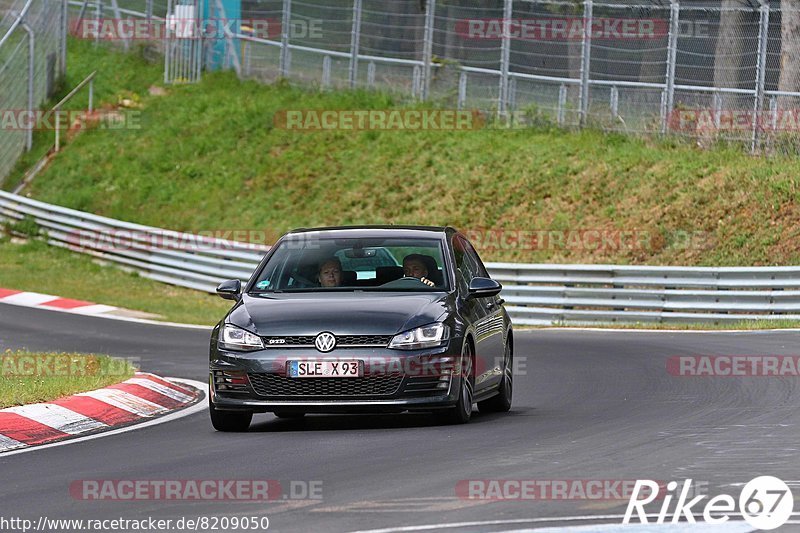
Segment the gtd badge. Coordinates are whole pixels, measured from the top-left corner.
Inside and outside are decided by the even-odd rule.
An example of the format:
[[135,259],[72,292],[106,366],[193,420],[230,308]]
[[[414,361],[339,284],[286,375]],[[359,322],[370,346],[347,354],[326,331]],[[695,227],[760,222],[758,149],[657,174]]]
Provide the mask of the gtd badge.
[[331,351],[335,348],[336,342],[335,336],[331,333],[327,332],[321,332],[315,339],[315,346],[317,350],[323,353],[326,353]]

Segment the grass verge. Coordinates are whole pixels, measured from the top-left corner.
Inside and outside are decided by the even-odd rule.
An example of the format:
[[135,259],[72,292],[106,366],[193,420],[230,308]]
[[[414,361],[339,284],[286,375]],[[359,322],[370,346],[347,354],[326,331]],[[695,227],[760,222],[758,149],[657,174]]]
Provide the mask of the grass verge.
[[164,320],[185,323],[212,325],[219,321],[232,305],[216,296],[164,284],[144,278],[134,273],[129,273],[112,266],[102,266],[93,262],[91,258],[47,245],[43,242],[32,240],[20,245],[4,240],[0,242],[0,263],[2,270],[0,286],[17,290],[31,291],[111,305],[158,315]]
[[132,377],[136,369],[129,361],[108,356],[65,353],[43,353],[8,350],[0,355],[0,408],[43,402],[78,393],[97,389],[123,381]]

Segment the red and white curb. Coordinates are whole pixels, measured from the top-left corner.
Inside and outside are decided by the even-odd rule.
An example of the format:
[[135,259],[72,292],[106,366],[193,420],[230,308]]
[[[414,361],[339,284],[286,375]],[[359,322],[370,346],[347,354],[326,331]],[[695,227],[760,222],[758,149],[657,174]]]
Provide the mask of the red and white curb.
[[76,313],[93,315],[109,313],[119,310],[117,307],[92,303],[84,301],[37,293],[0,288],[0,303],[4,303],[29,307],[39,307]]
[[202,393],[198,389],[148,373],[137,372],[130,380],[98,390],[81,393],[49,402],[13,407],[0,410],[0,453],[57,442],[82,435],[101,432],[121,426],[126,426],[166,415],[195,403]]

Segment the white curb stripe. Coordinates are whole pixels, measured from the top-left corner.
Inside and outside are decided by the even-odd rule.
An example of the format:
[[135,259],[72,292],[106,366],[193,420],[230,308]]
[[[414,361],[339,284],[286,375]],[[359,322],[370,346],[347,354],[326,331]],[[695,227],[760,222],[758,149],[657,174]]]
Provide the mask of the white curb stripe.
[[80,414],[56,404],[41,403],[3,409],[3,412],[11,412],[45,425],[67,434],[76,435],[89,431],[108,427],[106,424]]
[[27,445],[14,439],[5,436],[0,433],[0,452],[20,448],[27,447]]
[[117,307],[99,304],[90,305],[74,308],[70,310],[74,312],[80,314],[99,314],[106,313],[117,310]]
[[1,299],[0,301],[19,305],[36,306],[40,305],[44,303],[59,299],[57,296],[48,295],[30,292],[24,292],[12,295],[11,295]]
[[127,411],[142,417],[151,417],[169,411],[169,409],[124,391],[116,389],[100,389],[98,390],[81,393],[76,396],[87,396],[98,400]]
[[145,378],[131,378],[124,383],[140,385],[160,394],[182,403],[187,403],[191,401],[193,397],[161,384]]

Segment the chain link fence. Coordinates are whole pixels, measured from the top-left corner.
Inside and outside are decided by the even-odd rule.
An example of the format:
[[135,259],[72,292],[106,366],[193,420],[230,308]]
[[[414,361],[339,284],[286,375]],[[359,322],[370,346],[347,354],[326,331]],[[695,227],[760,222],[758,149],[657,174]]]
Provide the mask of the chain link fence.
[[325,87],[375,87],[463,108],[476,108],[527,123],[544,121],[565,126],[590,126],[631,133],[670,133],[693,138],[704,145],[721,139],[745,143],[752,151],[793,144],[797,136],[800,95],[800,1],[723,0],[719,1],[637,0],[500,0],[477,2],[452,0],[244,0],[242,18],[281,21],[280,35],[241,32],[243,76],[272,81],[280,76]]
[[34,122],[31,112],[54,93],[59,78],[65,74],[66,62],[67,0],[0,0],[0,127],[0,183],[8,175],[20,155],[31,146]]
[[[668,134],[689,138],[706,147],[721,140],[741,143],[754,152],[800,151],[800,0],[493,0],[242,0],[229,33],[204,40],[202,62],[235,69],[241,77],[273,82],[281,77],[322,88],[375,88],[453,108],[476,109],[520,125],[544,123],[570,127],[588,126],[635,134]],[[89,17],[164,20],[190,0],[69,0],[71,19],[79,13]],[[24,52],[24,33],[1,46],[18,64]],[[225,17],[224,0],[208,0],[213,17]],[[0,76],[0,83],[20,83],[22,76]],[[8,68],[20,73],[20,66],[12,63]],[[23,0],[0,0],[19,5]]]

